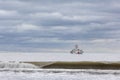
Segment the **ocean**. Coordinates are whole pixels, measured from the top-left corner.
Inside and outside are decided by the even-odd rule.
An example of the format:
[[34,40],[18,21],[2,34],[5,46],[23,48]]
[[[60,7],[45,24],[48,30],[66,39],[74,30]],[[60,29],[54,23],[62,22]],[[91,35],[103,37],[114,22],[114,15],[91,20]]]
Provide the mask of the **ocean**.
[[55,62],[60,61],[64,62],[69,61],[77,62],[82,61],[90,61],[95,62],[93,61],[106,62],[115,62],[119,63],[120,59],[120,54],[110,53],[111,54],[105,53],[106,54],[102,53],[101,54],[95,53],[86,53],[81,55],[65,53],[0,53],[0,79],[3,80],[120,80],[120,70],[109,70],[91,69],[45,69],[39,68],[33,65],[25,63],[18,63],[21,61],[31,61],[38,62],[38,61],[42,62],[46,62],[50,61]]
[[18,52],[14,53],[10,52],[12,53],[7,53],[3,52],[5,53],[0,53],[0,61],[41,61],[39,62],[44,61],[42,62],[48,61],[46,62],[51,61],[55,61],[53,62],[58,61],[64,61],[62,62],[67,61],[76,61],[74,62],[79,61],[108,61],[113,62],[120,61],[120,53],[84,53],[81,55],[82,54],[78,54],[62,53],[22,53]]
[[26,70],[22,69],[9,69],[1,71],[0,72],[0,79],[3,80],[120,80],[120,70],[93,70],[95,69],[89,70],[79,69],[75,70],[71,69],[36,69],[38,70],[32,69],[24,69]]

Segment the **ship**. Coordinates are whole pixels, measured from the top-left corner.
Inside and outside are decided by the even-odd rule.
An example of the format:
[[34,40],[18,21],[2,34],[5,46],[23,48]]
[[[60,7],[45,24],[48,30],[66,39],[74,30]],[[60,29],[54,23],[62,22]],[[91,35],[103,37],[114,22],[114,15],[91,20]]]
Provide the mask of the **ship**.
[[81,49],[79,49],[78,45],[75,45],[75,48],[70,51],[71,54],[83,54],[85,52]]

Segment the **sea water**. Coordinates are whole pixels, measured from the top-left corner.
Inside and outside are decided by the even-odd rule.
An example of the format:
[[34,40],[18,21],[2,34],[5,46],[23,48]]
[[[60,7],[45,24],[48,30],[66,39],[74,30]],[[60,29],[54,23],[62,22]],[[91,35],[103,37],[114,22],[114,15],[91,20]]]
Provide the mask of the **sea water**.
[[29,64],[8,63],[8,61],[13,61],[17,62],[21,61],[25,62],[23,61],[54,61],[52,62],[61,61],[97,61],[106,62],[104,61],[113,62],[119,62],[120,60],[120,54],[106,54],[108,53],[102,54],[104,53],[100,54],[96,53],[96,54],[89,53],[85,53],[81,55],[65,53],[66,54],[56,53],[52,54],[52,53],[18,53],[0,53],[0,61],[4,61],[4,63],[1,62],[0,75],[0,80],[120,80],[120,70],[107,70],[85,69],[38,69],[34,66]]
[[0,73],[0,79],[3,80],[120,80],[120,71],[118,70],[94,70],[94,69],[92,70],[88,70],[90,69],[86,70],[78,69],[77,70],[71,69],[24,69],[26,70],[22,69],[12,69],[8,70],[9,69],[5,70],[1,70]]
[[17,52],[19,53],[0,53],[0,61],[35,61],[33,62],[37,61],[42,62],[48,61],[46,62],[51,61],[55,61],[53,62],[58,61],[113,61],[117,62],[115,61],[120,61],[120,53],[84,53],[81,55],[82,54],[77,54],[63,53],[21,53]]
[[28,63],[10,62],[0,62],[0,80],[120,80],[120,70],[108,70],[92,69],[44,69],[34,65]]

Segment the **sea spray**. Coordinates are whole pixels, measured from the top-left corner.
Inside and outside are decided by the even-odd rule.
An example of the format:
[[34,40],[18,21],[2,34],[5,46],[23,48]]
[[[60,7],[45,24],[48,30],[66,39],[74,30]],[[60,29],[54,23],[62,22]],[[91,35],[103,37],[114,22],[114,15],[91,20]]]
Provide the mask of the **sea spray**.
[[28,63],[15,62],[0,62],[0,68],[38,68],[38,67],[32,64]]

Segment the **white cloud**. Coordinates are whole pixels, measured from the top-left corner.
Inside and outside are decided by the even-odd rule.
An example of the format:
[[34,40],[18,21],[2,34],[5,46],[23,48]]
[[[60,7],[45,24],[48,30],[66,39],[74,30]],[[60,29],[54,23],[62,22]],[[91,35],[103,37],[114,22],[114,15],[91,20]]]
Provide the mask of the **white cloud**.
[[41,30],[42,28],[41,27],[30,24],[22,24],[15,27],[15,28],[17,32],[21,32],[34,30]]
[[17,12],[16,11],[6,10],[0,10],[0,16],[13,16],[17,14]]
[[98,20],[96,21],[106,19],[106,16],[99,16],[93,15],[95,16],[91,15],[80,15],[82,16],[78,15],[73,15],[75,16],[68,16],[64,17],[64,19],[73,20],[82,22],[89,21],[95,21]]
[[105,43],[103,44],[110,43],[117,42],[119,40],[117,39],[97,39],[90,41],[93,43],[99,43],[97,44],[101,43]]
[[57,38],[30,38],[26,40],[26,43],[79,43],[81,41],[77,40],[64,40]]
[[70,28],[63,26],[56,26],[51,28],[53,30],[66,30]]
[[36,12],[38,13],[34,13],[30,14],[31,17],[42,18],[42,17],[53,18],[62,18],[64,16],[60,13],[56,12],[49,12],[51,13],[47,12]]
[[30,17],[35,18],[44,19],[48,18],[46,19],[56,19],[69,20],[82,22],[89,21],[95,21],[98,20],[96,21],[104,20],[108,19],[108,17],[103,15],[102,16],[98,15],[66,15],[62,13],[58,12],[40,12],[42,13],[38,12],[36,13],[34,13],[30,14]]

